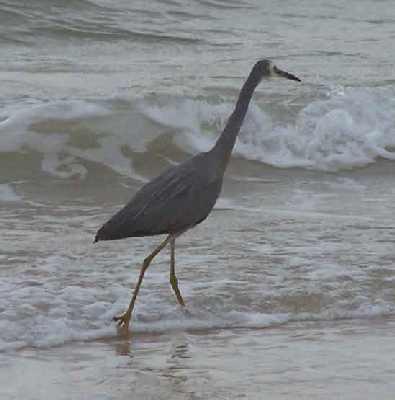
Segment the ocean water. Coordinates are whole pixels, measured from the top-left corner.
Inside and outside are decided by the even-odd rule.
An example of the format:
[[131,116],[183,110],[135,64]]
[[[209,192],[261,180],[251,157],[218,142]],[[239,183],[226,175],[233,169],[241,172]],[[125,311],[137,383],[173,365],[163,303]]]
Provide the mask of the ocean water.
[[[122,399],[134,392],[134,398],[217,399],[260,399],[263,393],[275,398],[366,399],[378,394],[381,399],[393,399],[395,363],[391,357],[395,349],[392,335],[395,318],[395,53],[392,49],[395,36],[395,9],[390,1],[216,1],[39,0],[32,2],[0,1],[1,82],[0,107],[0,395],[7,399],[29,398]],[[257,58],[270,58],[281,68],[301,77],[303,83],[275,79],[263,81],[256,91],[238,139],[225,178],[223,192],[210,218],[177,240],[177,274],[188,312],[180,311],[168,283],[169,253],[163,250],[148,271],[136,304],[131,336],[121,337],[111,319],[127,306],[142,260],[162,238],[143,238],[92,244],[95,231],[145,183],[164,169],[212,146],[233,108],[239,90]]]

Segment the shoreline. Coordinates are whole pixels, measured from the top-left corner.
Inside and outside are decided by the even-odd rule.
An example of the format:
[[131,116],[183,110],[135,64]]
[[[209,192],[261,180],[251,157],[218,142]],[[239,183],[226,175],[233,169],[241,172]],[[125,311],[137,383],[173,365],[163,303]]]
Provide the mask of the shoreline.
[[272,399],[319,398],[323,400],[337,398],[340,394],[342,399],[370,399],[373,393],[382,400],[390,400],[395,390],[395,384],[391,377],[395,371],[393,331],[395,327],[395,317],[364,320],[345,320],[328,323],[324,322],[293,323],[274,328],[258,329],[222,329],[193,332],[183,331],[138,335],[127,338],[102,339],[86,342],[75,342],[47,349],[27,349],[5,355],[1,364],[0,385],[0,395],[7,400],[23,398],[29,400],[46,398],[86,400],[135,398],[140,399],[201,399],[208,398],[225,399],[232,398],[261,399],[265,394]]

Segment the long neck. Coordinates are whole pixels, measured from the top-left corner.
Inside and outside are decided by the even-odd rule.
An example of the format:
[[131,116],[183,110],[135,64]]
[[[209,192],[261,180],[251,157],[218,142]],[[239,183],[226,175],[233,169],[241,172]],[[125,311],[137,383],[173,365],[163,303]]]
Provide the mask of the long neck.
[[218,160],[220,160],[223,168],[225,169],[234,146],[238,134],[245,117],[248,107],[254,91],[260,81],[252,71],[243,86],[240,92],[234,111],[229,118],[225,127],[222,133],[211,151],[215,153]]

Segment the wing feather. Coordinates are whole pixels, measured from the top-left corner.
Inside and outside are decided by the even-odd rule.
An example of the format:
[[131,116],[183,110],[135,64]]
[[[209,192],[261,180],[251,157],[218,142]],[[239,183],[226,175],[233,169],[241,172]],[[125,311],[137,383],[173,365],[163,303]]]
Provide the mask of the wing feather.
[[113,240],[131,236],[146,236],[182,230],[194,225],[205,219],[215,202],[220,190],[221,181],[210,182],[204,162],[202,153],[196,157],[180,165],[169,169],[141,188],[124,208],[117,213],[101,228],[96,236],[97,240]]

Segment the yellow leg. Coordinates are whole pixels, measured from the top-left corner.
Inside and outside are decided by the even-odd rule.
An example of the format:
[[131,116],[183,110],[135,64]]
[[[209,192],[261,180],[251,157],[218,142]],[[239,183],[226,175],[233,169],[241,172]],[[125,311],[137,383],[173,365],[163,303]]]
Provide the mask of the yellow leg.
[[175,293],[177,300],[180,305],[184,307],[185,303],[183,299],[180,291],[178,287],[178,282],[177,278],[175,274],[175,238],[173,235],[170,240],[171,253],[170,268],[170,282],[173,289]]
[[128,329],[131,317],[139,290],[143,280],[144,274],[147,269],[154,258],[168,243],[173,236],[169,235],[149,256],[144,259],[137,284],[135,288],[128,308],[125,313],[114,317],[113,320],[117,322],[118,326]]

